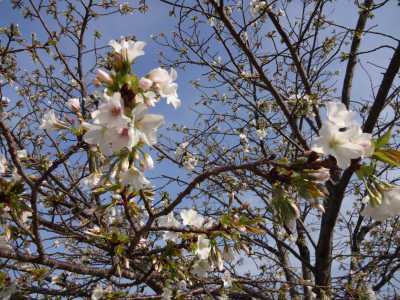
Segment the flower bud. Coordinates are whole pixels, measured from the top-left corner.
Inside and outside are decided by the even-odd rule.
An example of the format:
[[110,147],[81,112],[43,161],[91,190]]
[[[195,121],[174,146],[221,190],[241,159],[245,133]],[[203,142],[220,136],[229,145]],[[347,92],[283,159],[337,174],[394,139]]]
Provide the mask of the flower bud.
[[146,91],[150,89],[153,84],[153,81],[147,78],[143,77],[139,80],[139,86],[142,90]]
[[129,161],[128,157],[126,157],[122,160],[121,165],[121,170],[122,172],[126,172],[129,168]]
[[97,69],[96,72],[96,79],[100,82],[106,84],[113,84],[113,80],[111,76],[106,72],[100,69]]
[[73,111],[75,112],[79,112],[80,108],[80,102],[78,98],[72,98],[67,101],[67,107]]
[[323,167],[316,170],[309,170],[307,173],[308,177],[312,180],[319,183],[323,183],[330,179],[330,170],[327,168]]
[[149,154],[145,153],[143,156],[143,160],[142,162],[144,170],[148,170],[153,168],[154,167],[154,163],[152,158]]

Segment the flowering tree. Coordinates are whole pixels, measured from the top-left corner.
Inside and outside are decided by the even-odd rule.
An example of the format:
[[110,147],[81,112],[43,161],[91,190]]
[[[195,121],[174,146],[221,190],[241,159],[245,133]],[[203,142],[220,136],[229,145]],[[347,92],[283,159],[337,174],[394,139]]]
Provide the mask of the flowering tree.
[[[359,10],[352,26],[335,22],[333,17],[340,2],[318,0],[290,1],[156,0],[176,22],[176,32],[156,35],[151,46],[130,36],[105,43],[91,24],[103,16],[148,12],[154,1],[120,4],[113,0],[57,1],[12,0],[14,13],[21,12],[23,16],[40,27],[40,34],[28,37],[25,29],[11,23],[0,30],[1,110],[0,130],[1,150],[0,173],[0,294],[2,299],[333,299],[376,299],[376,295],[396,299],[400,269],[399,241],[400,187],[397,183],[400,154],[398,143],[400,40],[374,24],[373,16],[397,7],[390,1],[366,0],[353,5]],[[193,120],[190,125],[177,121],[166,130],[160,127],[175,120],[150,112],[165,100],[171,110],[180,109],[193,100]],[[186,70],[190,67],[200,74],[189,89],[198,93],[197,99],[179,100],[176,69]],[[146,47],[162,47],[161,66],[141,74],[135,64],[144,58]],[[370,81],[367,99],[356,95],[352,87],[361,77],[361,67]],[[371,35],[378,44],[366,49],[362,46]],[[373,60],[385,56],[384,63]]]

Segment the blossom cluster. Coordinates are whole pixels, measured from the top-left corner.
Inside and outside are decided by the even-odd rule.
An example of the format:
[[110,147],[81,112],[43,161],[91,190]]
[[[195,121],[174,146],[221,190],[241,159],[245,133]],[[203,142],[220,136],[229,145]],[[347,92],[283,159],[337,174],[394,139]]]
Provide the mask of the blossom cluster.
[[[219,251],[212,251],[213,248],[210,240],[206,234],[197,234],[197,241],[194,247],[195,262],[192,267],[191,273],[196,276],[203,277],[210,271],[215,269],[221,272],[224,271],[224,262],[230,262],[234,260],[235,256],[231,247],[225,247],[222,256]],[[176,219],[173,212],[159,218],[158,223],[159,226],[166,229],[163,234],[163,239],[166,241],[170,241],[177,243],[180,236],[178,233],[182,228],[184,226],[197,230],[206,230],[211,228],[215,225],[212,219],[206,218],[198,213],[193,209],[185,209],[180,212],[182,223]],[[228,288],[232,286],[232,279],[228,270],[225,270],[222,277],[224,288]],[[209,260],[212,254],[213,259]]]
[[[161,98],[166,98],[167,103],[176,108],[180,106],[181,102],[177,93],[178,86],[176,82],[177,72],[173,69],[168,71],[160,67],[152,70],[145,76],[140,78],[131,73],[131,64],[140,56],[144,55],[145,42],[134,41],[123,38],[119,41],[112,40],[108,43],[113,48],[112,64],[113,68],[109,72],[102,70],[97,70],[97,75],[94,84],[105,86],[99,107],[91,113],[91,122],[87,122],[82,117],[83,141],[99,149],[102,155],[109,157],[119,157],[119,181],[124,186],[128,186],[133,190],[140,190],[151,183],[144,176],[142,172],[152,168],[154,164],[150,155],[141,149],[143,145],[152,146],[157,142],[157,130],[164,124],[164,117],[160,115],[147,113],[148,108],[155,106]],[[41,129],[53,130],[68,127],[64,123],[57,119],[54,112],[50,111],[43,117]],[[79,99],[73,98],[68,101],[68,107],[73,111],[79,114]],[[99,184],[99,174],[93,173],[88,181],[92,187]],[[142,158],[139,165],[133,162],[138,161],[141,154]]]

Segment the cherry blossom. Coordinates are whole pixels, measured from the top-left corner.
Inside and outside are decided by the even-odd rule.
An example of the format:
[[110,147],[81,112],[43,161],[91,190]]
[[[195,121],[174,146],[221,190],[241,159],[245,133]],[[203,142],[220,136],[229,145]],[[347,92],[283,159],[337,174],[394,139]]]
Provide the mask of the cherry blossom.
[[145,178],[143,173],[135,167],[130,167],[127,171],[123,172],[122,173],[120,177],[121,178],[121,182],[124,186],[128,186],[133,190],[137,191],[142,189],[150,185],[150,181]]
[[327,112],[327,116],[328,120],[340,128],[348,127],[350,126],[357,125],[356,121],[357,113],[350,111],[348,111],[346,107],[343,103],[337,102],[328,102],[326,105]]
[[250,3],[250,9],[251,13],[253,16],[257,16],[261,13],[267,8],[267,4],[266,1],[255,0],[251,0]]
[[110,143],[108,139],[107,130],[107,128],[101,125],[97,124],[92,124],[85,122],[83,122],[81,126],[87,130],[83,137],[83,140],[87,143],[91,145],[98,145],[100,149],[101,152],[105,155],[111,155],[112,153],[112,149]]
[[136,103],[142,103],[146,104],[147,107],[154,107],[157,103],[158,102],[157,95],[152,91],[147,91],[149,92],[139,93],[135,96],[135,99]]
[[111,127],[121,127],[125,126],[130,122],[130,118],[126,117],[124,114],[124,110],[122,101],[120,93],[114,93],[111,97],[105,94],[104,93],[105,102],[100,105],[98,110],[94,111],[91,115],[93,119],[95,124],[100,124],[104,126]]
[[162,68],[156,68],[149,73],[148,77],[154,84],[157,90],[161,96],[166,98],[168,104],[171,104],[174,108],[178,108],[181,104],[181,100],[178,98],[177,91],[178,85],[174,82],[177,78],[177,73],[172,67],[168,74],[168,71]]
[[372,218],[378,221],[383,221],[388,218],[400,215],[400,186],[396,186],[383,190],[381,204],[377,206],[371,204],[370,200],[364,209],[362,210],[361,215]]
[[321,128],[319,134],[319,138],[316,139],[313,149],[313,151],[327,155],[331,155],[335,157],[340,168],[346,168],[350,166],[351,160],[363,156],[364,152],[364,148],[358,144],[352,143],[350,139],[353,137],[354,130],[339,131],[340,128],[335,125],[331,123],[327,122]]
[[203,225],[204,221],[204,217],[198,214],[195,210],[191,209],[185,209],[180,212],[180,216],[182,217],[183,221],[183,225],[193,226],[196,227],[200,227]]
[[17,150],[17,157],[20,159],[24,159],[28,157],[28,154],[26,149],[20,149],[22,150]]
[[[173,227],[178,228],[180,225],[179,221],[175,218],[173,212],[172,212],[165,216],[161,216],[158,220],[158,225],[164,227]],[[169,240],[175,242],[178,240],[179,236],[177,232],[169,231],[165,231],[163,235],[163,239],[165,240]]]
[[44,130],[50,130],[48,131],[56,130],[61,128],[65,128],[65,125],[59,120],[58,119],[55,114],[54,111],[50,110],[51,111],[46,112],[43,117],[41,123],[40,128]]
[[142,104],[138,104],[132,111],[132,117],[135,127],[138,131],[138,136],[145,144],[150,145],[154,145],[157,141],[157,130],[164,122],[164,118],[162,115],[152,114],[145,114],[147,107]]
[[203,260],[208,258],[209,255],[211,250],[210,244],[210,240],[204,235],[199,235],[198,238],[197,243],[197,247],[195,251],[195,253],[199,258]]
[[113,40],[110,41],[109,44],[114,50],[117,53],[121,54],[129,63],[133,62],[136,58],[145,54],[144,50],[143,50],[146,44],[145,42],[139,41],[126,40],[125,38],[122,38],[120,42]]

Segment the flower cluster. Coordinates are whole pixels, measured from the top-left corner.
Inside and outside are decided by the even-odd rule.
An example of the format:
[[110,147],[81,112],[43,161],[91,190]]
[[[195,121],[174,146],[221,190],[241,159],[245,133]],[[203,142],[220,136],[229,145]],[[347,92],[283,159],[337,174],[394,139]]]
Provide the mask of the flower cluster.
[[267,9],[267,5],[266,1],[255,0],[251,0],[250,3],[250,10],[253,16],[257,16],[261,13],[266,9]]
[[[180,106],[181,102],[177,94],[176,72],[173,68],[169,71],[162,68],[153,69],[145,76],[141,78],[131,73],[131,65],[137,57],[144,55],[145,42],[127,40],[123,38],[120,42],[113,40],[108,44],[113,48],[112,63],[113,68],[108,72],[98,69],[95,81],[95,85],[104,85],[105,89],[98,109],[91,113],[92,122],[83,121],[82,126],[85,131],[83,139],[86,143],[97,147],[103,155],[110,157],[114,156],[119,158],[119,181],[124,186],[128,186],[133,190],[138,190],[151,184],[143,175],[143,171],[153,168],[154,163],[151,157],[141,149],[144,145],[151,146],[157,142],[157,131],[164,122],[164,117],[160,115],[147,113],[148,109],[156,105],[162,97],[166,98],[167,103],[176,108]],[[79,107],[74,98],[69,105],[71,111],[77,111]],[[141,154],[142,158],[139,165],[135,164]]]
[[327,105],[327,119],[322,126],[319,132],[319,136],[316,140],[312,150],[320,154],[331,155],[336,158],[337,163],[339,167],[344,169],[350,166],[351,160],[360,158],[369,157],[373,154],[374,148],[371,134],[363,133],[361,127],[356,121],[356,113],[348,110],[344,104],[340,103],[329,102]]
[[188,150],[189,143],[188,142],[184,142],[179,145],[176,150],[175,153],[177,160],[181,161],[182,165],[185,166],[183,167],[189,171],[190,171],[194,170],[196,166],[198,161],[195,155],[191,154]]
[[[225,247],[222,255],[219,250],[213,250],[211,241],[206,234],[198,234],[196,238],[197,242],[195,243],[193,252],[195,256],[195,261],[192,268],[193,275],[200,277],[204,276],[211,270],[216,269],[220,272],[224,270],[224,261],[231,262],[234,258],[234,254],[232,248]],[[184,226],[198,230],[209,229],[215,225],[212,220],[201,215],[193,209],[185,209],[180,212],[180,216],[182,220],[182,223],[176,219],[173,212],[172,212],[165,216],[160,217],[158,220],[158,225],[166,229],[163,234],[164,241],[170,241],[177,243],[180,236],[178,233],[182,228]],[[225,287],[230,287],[232,280],[228,271],[223,274],[222,280]]]

